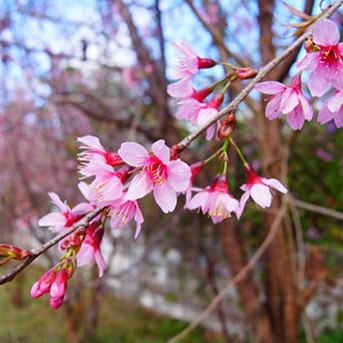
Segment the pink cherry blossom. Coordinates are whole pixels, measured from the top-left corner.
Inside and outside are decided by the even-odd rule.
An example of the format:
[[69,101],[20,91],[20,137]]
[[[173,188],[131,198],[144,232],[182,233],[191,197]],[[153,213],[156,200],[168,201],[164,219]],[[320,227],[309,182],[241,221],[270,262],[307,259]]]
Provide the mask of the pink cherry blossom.
[[217,63],[213,60],[208,58],[200,58],[187,41],[177,41],[172,44],[179,50],[180,56],[174,68],[173,78],[180,80],[171,84],[167,86],[167,91],[170,96],[177,98],[186,98],[192,95],[193,89],[191,84],[193,77],[198,71],[200,69],[213,67]]
[[200,207],[203,213],[208,213],[214,223],[218,223],[227,218],[230,217],[232,212],[236,213],[237,218],[239,218],[239,203],[229,192],[227,178],[224,174],[216,178],[213,182],[211,186],[202,191],[198,193],[192,198],[187,206],[188,209],[192,210]]
[[308,85],[310,91],[313,96],[321,96],[326,93],[330,84],[339,89],[343,89],[343,67],[342,63],[343,53],[343,43],[339,43],[340,33],[335,23],[328,19],[318,20],[313,32],[313,42],[319,47],[319,51],[308,53],[297,65],[300,71],[306,70],[310,70],[311,72]]
[[81,248],[76,256],[77,262],[78,267],[95,263],[97,264],[99,271],[99,277],[102,277],[106,267],[106,263],[102,254],[100,245],[103,237],[104,230],[95,223],[93,223],[87,228],[86,233],[85,239],[82,243]]
[[143,214],[142,214],[138,200],[127,200],[126,193],[122,198],[115,202],[110,205],[110,210],[109,215],[111,218],[111,227],[114,229],[120,229],[129,223],[133,218],[136,222],[136,229],[134,238],[137,238],[141,230],[142,223],[144,222]]
[[245,171],[247,179],[247,183],[240,187],[244,192],[240,201],[239,216],[240,217],[250,196],[261,208],[266,208],[271,206],[272,198],[271,189],[275,189],[282,193],[287,194],[287,189],[278,180],[273,178],[269,179],[265,178],[259,176],[251,166],[245,167]]
[[295,130],[300,130],[303,126],[305,119],[309,121],[313,119],[313,109],[309,102],[302,92],[301,87],[301,75],[297,74],[292,80],[289,86],[286,86],[281,83],[273,81],[267,81],[256,84],[255,89],[261,93],[273,95],[270,99],[266,107],[266,117],[272,120],[279,117],[284,114],[286,114],[289,125]]
[[118,154],[114,152],[110,152],[106,151],[100,142],[100,140],[96,137],[88,135],[89,136],[79,137],[78,136],[77,141],[83,144],[79,148],[85,150],[78,155],[79,160],[84,164],[90,162],[94,159],[100,158],[100,160],[113,167],[123,164],[123,162],[120,158]]
[[66,203],[61,201],[57,194],[50,192],[49,196],[53,204],[58,207],[61,212],[52,212],[47,214],[41,218],[38,222],[38,226],[49,226],[49,229],[56,231],[60,231],[72,226],[76,222],[82,218],[86,213],[90,211],[95,208],[91,204],[87,203],[81,203],[77,205],[71,209]]
[[333,96],[327,99],[324,103],[318,114],[318,120],[320,124],[325,124],[333,119],[335,124],[337,128],[342,128],[343,126],[343,91],[341,90],[336,92]]
[[189,166],[179,159],[170,161],[170,150],[165,144],[164,140],[159,140],[152,145],[152,152],[150,153],[140,144],[132,142],[124,142],[118,152],[121,158],[129,165],[139,169],[139,173],[132,178],[126,196],[127,200],[136,200],[141,198],[152,191],[155,199],[157,203],[165,214],[174,210],[176,206],[177,193],[186,191],[191,174]]

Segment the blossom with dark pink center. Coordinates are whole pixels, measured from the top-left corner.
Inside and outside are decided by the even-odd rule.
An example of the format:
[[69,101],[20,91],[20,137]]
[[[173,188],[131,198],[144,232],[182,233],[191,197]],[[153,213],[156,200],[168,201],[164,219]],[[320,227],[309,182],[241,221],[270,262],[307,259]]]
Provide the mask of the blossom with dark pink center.
[[132,142],[124,142],[118,152],[121,158],[129,165],[135,167],[139,170],[138,174],[134,176],[130,183],[126,196],[126,200],[136,200],[141,198],[152,191],[155,199],[162,211],[166,213],[173,211],[176,207],[177,193],[186,191],[188,186],[191,173],[188,165],[179,159],[170,161],[170,150],[165,144],[164,140],[159,140],[152,145],[152,152],[149,153],[142,145]]
[[339,31],[335,23],[328,19],[322,19],[317,22],[313,32],[313,41],[319,49],[319,51],[309,53],[300,61],[297,64],[298,69],[302,71],[307,70],[311,71],[309,78],[308,86],[312,96],[322,96],[328,89],[330,84],[339,89],[343,89],[343,43],[339,43],[340,35]]
[[104,271],[106,267],[106,263],[102,254],[100,245],[101,245],[102,240],[104,232],[103,228],[99,227],[97,223],[92,223],[87,229],[85,238],[82,243],[81,248],[76,256],[77,262],[78,267],[95,263],[97,264],[99,271],[99,277],[102,277]]
[[86,213],[90,211],[95,208],[91,204],[87,203],[81,203],[77,205],[71,209],[66,203],[61,201],[57,194],[50,192],[49,196],[53,204],[58,207],[61,212],[52,212],[47,214],[41,218],[38,222],[38,226],[49,226],[49,229],[56,231],[60,231],[72,226],[76,222],[82,218]]
[[208,213],[214,223],[218,223],[227,218],[230,217],[232,212],[236,213],[237,218],[239,218],[239,203],[229,192],[227,177],[225,175],[221,175],[216,177],[211,186],[193,196],[187,206],[188,209],[192,210],[200,207],[204,214]]
[[259,176],[252,167],[246,165],[245,170],[247,181],[248,182],[240,187],[244,192],[240,201],[239,216],[240,217],[250,196],[261,208],[266,208],[271,206],[272,198],[271,189],[275,189],[282,193],[287,194],[287,189],[283,186],[281,182],[273,178],[269,179],[265,178]]
[[318,120],[320,124],[325,124],[330,121],[333,120],[337,128],[342,128],[343,126],[343,91],[339,90],[331,97],[326,100],[323,105],[318,114]]
[[281,83],[274,81],[268,81],[259,83],[255,85],[255,89],[261,93],[273,95],[270,99],[266,107],[266,117],[272,120],[279,117],[284,114],[286,114],[289,125],[295,130],[301,129],[304,123],[305,119],[309,121],[313,119],[313,109],[306,97],[304,95],[301,88],[301,75],[297,74],[292,80],[289,86],[286,86]]
[[134,238],[137,238],[141,230],[142,223],[144,222],[143,214],[142,214],[138,200],[127,200],[125,192],[123,197],[117,201],[112,203],[110,206],[110,210],[109,215],[111,219],[111,227],[114,229],[120,229],[129,223],[133,218],[136,222],[136,229],[135,233]]

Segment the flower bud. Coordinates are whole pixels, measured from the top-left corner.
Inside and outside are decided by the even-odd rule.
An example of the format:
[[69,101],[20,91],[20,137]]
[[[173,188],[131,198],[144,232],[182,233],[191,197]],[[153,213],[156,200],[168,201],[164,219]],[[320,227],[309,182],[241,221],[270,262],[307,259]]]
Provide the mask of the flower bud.
[[242,68],[238,68],[237,71],[237,78],[241,80],[252,78],[256,76],[258,71],[253,68],[249,67],[244,67]]

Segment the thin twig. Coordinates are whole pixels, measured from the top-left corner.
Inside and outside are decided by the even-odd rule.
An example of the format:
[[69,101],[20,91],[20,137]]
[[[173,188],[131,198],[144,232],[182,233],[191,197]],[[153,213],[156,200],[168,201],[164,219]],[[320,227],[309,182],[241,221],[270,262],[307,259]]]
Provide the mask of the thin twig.
[[[200,127],[193,133],[189,135],[177,144],[178,151],[180,152],[187,148],[191,143],[194,140],[206,130],[210,126],[216,123],[217,121],[233,112],[235,112],[238,106],[247,96],[257,83],[261,81],[268,73],[276,67],[292,53],[294,49],[301,45],[303,41],[311,35],[314,27],[315,23],[308,28],[308,30],[304,33],[297,39],[282,53],[264,66],[259,69],[258,73],[254,79],[225,107],[215,116],[208,120],[204,125]],[[331,16],[342,4],[343,0],[339,0],[330,7],[327,10],[320,18],[327,18]]]
[[318,205],[313,204],[306,202],[293,198],[292,198],[291,202],[294,202],[295,206],[299,208],[313,212],[314,212],[328,216],[336,219],[343,220],[343,213],[338,211],[333,210],[329,208]]
[[38,248],[30,250],[30,256],[9,273],[4,275],[0,278],[0,285],[4,284],[11,281],[23,270],[29,265],[39,256],[66,237],[74,232],[79,229],[86,229],[92,219],[93,219],[107,207],[100,207],[90,212],[84,217],[70,228],[68,230],[64,231],[47,242]]
[[280,226],[281,221],[286,213],[287,207],[287,199],[288,198],[284,197],[280,208],[273,222],[270,230],[268,234],[262,244],[249,261],[233,279],[229,281],[226,285],[211,302],[203,312],[181,332],[171,339],[166,342],[169,343],[176,343],[185,337],[210,315],[213,311],[227,294],[231,287],[243,280],[246,276],[253,268],[268,248],[272,242]]

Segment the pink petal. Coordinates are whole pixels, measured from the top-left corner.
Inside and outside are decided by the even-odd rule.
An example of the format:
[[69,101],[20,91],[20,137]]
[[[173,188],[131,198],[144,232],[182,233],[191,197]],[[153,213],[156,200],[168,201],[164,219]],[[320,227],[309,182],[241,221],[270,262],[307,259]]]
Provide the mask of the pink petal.
[[99,271],[99,277],[101,278],[103,275],[106,268],[106,263],[104,258],[100,250],[97,250],[95,253],[94,258],[95,256],[95,261],[98,267]]
[[168,164],[170,160],[170,149],[165,145],[165,141],[162,139],[157,141],[152,145],[152,151],[164,164]]
[[120,179],[117,176],[113,175],[108,178],[97,178],[92,182],[91,187],[90,193],[89,195],[91,200],[95,202],[107,202],[115,200],[120,198],[123,194],[123,185]]
[[265,81],[267,82],[262,82],[258,83],[255,85],[255,89],[260,92],[266,94],[274,95],[281,92],[285,90],[286,86],[279,82],[273,81]]
[[126,194],[126,199],[129,200],[135,200],[143,197],[150,192],[153,188],[153,183],[149,180],[144,172],[141,172],[134,177],[131,182],[128,190]]
[[176,206],[177,200],[176,194],[172,187],[166,182],[165,182],[161,184],[156,184],[154,188],[154,197],[156,202],[164,213],[168,213],[173,211],[174,210]]
[[120,148],[118,151],[119,156],[123,159],[124,162],[132,166],[139,167],[137,166],[142,166],[145,162],[146,159],[149,155],[148,151],[141,145],[137,143],[133,142],[126,142],[122,143]]
[[178,81],[168,85],[167,90],[167,92],[171,97],[176,98],[188,98],[192,96],[194,92],[194,90],[192,86],[192,75],[189,76],[184,78]]
[[269,179],[263,178],[262,177],[263,184],[267,185],[277,190],[282,193],[286,194],[288,191],[283,185],[280,181],[274,178]]
[[94,208],[91,204],[87,203],[81,203],[72,208],[72,213],[85,213],[90,211],[94,209]]
[[94,249],[90,244],[84,243],[83,243],[80,250],[79,251],[76,256],[77,262],[77,266],[80,267],[92,264],[94,261]]
[[313,39],[315,43],[319,45],[326,46],[336,45],[339,41],[340,35],[337,27],[335,23],[328,19],[322,19],[317,22],[313,31]]
[[325,94],[327,90],[329,85],[329,81],[327,75],[327,69],[324,64],[323,66],[321,66],[315,70],[310,74],[309,79],[308,86],[312,96],[316,96],[320,97]]
[[271,120],[279,117],[283,114],[282,113],[280,110],[281,96],[277,95],[278,96],[273,97],[268,103],[266,107],[266,117]]
[[196,194],[194,196],[190,201],[187,207],[190,210],[194,210],[194,209],[202,207],[204,203],[205,203],[207,199],[209,194],[207,191],[203,191]]
[[299,104],[299,100],[297,95],[294,89],[289,87],[287,87],[285,91],[283,93],[281,97],[280,107],[280,111],[285,114],[289,113],[290,112]]
[[214,136],[216,131],[215,130],[215,126],[214,124],[210,126],[209,126],[206,131],[206,140],[210,141]]
[[239,201],[229,195],[225,194],[226,195],[224,203],[225,208],[230,212],[235,212],[237,217],[237,213],[239,205]]
[[309,70],[313,70],[317,69],[321,60],[320,57],[320,52],[315,52],[313,53],[309,53],[301,60],[297,63],[297,68],[300,70],[298,71]]
[[81,145],[80,148],[84,149],[88,149],[90,148],[93,150],[104,152],[106,151],[100,142],[100,141],[98,138],[93,136],[88,135],[86,136],[77,138],[77,141],[85,145]]
[[182,120],[187,120],[191,122],[192,124],[196,124],[197,120],[198,114],[201,108],[204,108],[205,104],[201,103],[195,99],[191,98],[185,100],[180,103],[181,105],[175,114],[175,118]]
[[307,99],[303,94],[299,94],[299,100],[302,108],[303,114],[305,119],[309,121],[313,119],[313,109],[311,105]]
[[197,56],[197,53],[196,53],[188,42],[184,40],[180,40],[172,43],[175,47],[187,57],[192,57]]
[[328,109],[332,112],[336,112],[342,107],[343,103],[343,91],[339,91],[341,92],[338,92],[330,98],[328,100],[327,105]]
[[38,222],[38,225],[41,226],[59,226],[63,227],[66,223],[66,219],[64,215],[61,213],[56,212],[52,212],[52,213],[47,214],[41,218]]
[[322,107],[319,111],[318,116],[318,122],[323,125],[324,124],[325,124],[334,118],[335,114],[336,113],[331,112],[328,108],[327,104],[329,99],[327,99],[324,103]]
[[343,126],[343,109],[342,106],[338,112],[337,111],[335,116],[334,118],[334,121],[337,128],[342,128]]
[[141,225],[144,221],[143,215],[140,209],[138,202],[136,204],[136,212],[134,218],[137,224],[134,238],[135,240],[138,236],[141,230]]
[[[242,196],[240,200],[240,203],[238,208],[236,212],[236,215],[238,219],[240,218],[245,208],[247,202],[250,196],[250,192],[248,191],[246,191]],[[241,188],[243,187],[242,185]]]
[[205,108],[204,108],[199,111],[198,120],[198,125],[200,125],[200,126],[206,123],[215,116],[218,112],[219,111],[213,108],[207,108],[209,107]]
[[292,79],[290,83],[290,87],[294,88],[295,90],[300,91],[301,89],[301,73],[299,73],[295,75]]
[[287,114],[287,120],[290,126],[295,130],[299,130],[303,127],[305,120],[302,110],[301,106],[297,106],[294,110]]
[[82,181],[78,183],[78,187],[82,195],[83,195],[85,199],[89,200],[90,185]]
[[49,192],[48,194],[50,198],[52,203],[58,207],[62,213],[65,213],[70,212],[70,209],[68,205],[64,202],[62,202],[57,194],[53,192]]
[[184,192],[188,188],[190,180],[191,175],[191,171],[189,166],[184,162],[180,160],[174,160],[176,161],[171,161],[169,165],[168,166],[168,181],[169,183],[176,192]]
[[262,184],[256,184],[252,186],[250,190],[250,194],[252,198],[255,202],[257,204],[261,207],[264,208],[269,207],[271,206],[272,196],[268,186],[266,186]]

